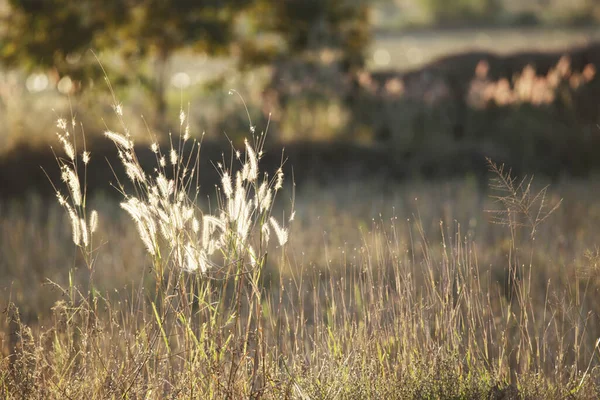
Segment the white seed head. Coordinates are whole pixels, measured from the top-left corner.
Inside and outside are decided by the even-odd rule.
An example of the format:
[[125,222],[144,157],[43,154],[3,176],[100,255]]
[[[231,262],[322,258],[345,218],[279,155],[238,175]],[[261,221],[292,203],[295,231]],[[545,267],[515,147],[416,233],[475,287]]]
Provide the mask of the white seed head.
[[272,199],[272,195],[271,191],[268,187],[266,180],[261,185],[256,195],[256,200],[255,204],[256,208],[258,208],[261,213],[269,209]]
[[140,235],[140,237],[146,248],[149,254],[150,254],[155,257],[156,253],[156,252],[153,240],[147,226],[140,222],[138,222],[137,225],[138,231]]
[[136,198],[131,197],[127,202],[120,203],[121,208],[128,212],[133,219],[137,222],[142,222],[144,216],[148,211],[147,207],[140,201]]
[[257,179],[258,175],[258,160],[256,154],[253,149],[249,143],[247,139],[246,139],[245,143],[246,145],[246,149],[250,166],[250,170],[247,179],[252,182],[253,181]]
[[270,233],[271,231],[269,226],[268,223],[264,223],[266,224],[263,224],[261,230],[263,239],[266,245],[268,243],[270,239]]
[[133,145],[132,141],[126,137],[120,134],[110,131],[105,131],[104,134],[107,138],[111,140],[117,145],[127,150],[132,149]]
[[188,272],[193,272],[197,271],[199,267],[198,258],[198,253],[194,246],[190,242],[184,246],[185,260],[182,266],[181,264],[182,269]]
[[277,178],[276,183],[274,189],[276,191],[282,188],[283,180],[284,176],[283,172],[281,168],[279,168],[277,172]]
[[90,159],[90,152],[88,151],[84,151],[82,154],[82,160],[85,165],[87,165],[89,163]]
[[65,151],[70,160],[74,161],[75,159],[75,152],[73,147],[72,144],[65,139],[64,138],[60,141],[62,141],[63,147]]
[[165,176],[161,173],[156,180],[157,185],[160,191],[161,195],[164,199],[168,199],[171,194],[173,193],[174,189],[174,184],[173,180],[167,180]]
[[[225,226],[224,222],[220,219],[212,216],[207,215],[203,217],[203,228],[202,243],[205,249],[208,249],[208,246],[211,241],[211,236],[216,232],[217,228],[221,230],[221,232],[225,232]],[[210,251],[207,253],[212,254],[212,252]]]
[[60,192],[58,192],[57,190],[56,195],[59,205],[64,206],[68,205],[67,204],[65,199]]
[[278,239],[279,245],[282,246],[286,244],[288,239],[288,234],[287,230],[281,227],[274,217],[271,217],[270,220],[271,225],[274,230],[276,235]]
[[231,199],[231,198],[233,194],[233,190],[232,186],[231,177],[227,171],[225,171],[224,173],[223,171],[222,182],[223,190],[227,199]]
[[81,234],[80,230],[81,228],[79,219],[73,209],[67,204],[67,212],[68,212],[71,223],[72,233],[72,239],[75,245],[79,246],[81,242]]
[[241,176],[242,176],[242,180],[249,180],[250,172],[250,167],[249,163],[244,163]]
[[137,181],[141,183],[145,182],[145,176],[143,171],[139,165],[139,164],[133,162],[125,161],[124,162],[125,169],[127,175],[132,182],[136,182]]
[[153,142],[150,147],[152,152],[154,153],[158,153],[159,148],[158,143],[154,142]]
[[76,174],[72,169],[65,166],[63,170],[62,177],[67,184],[69,188],[74,205],[79,206],[81,205],[82,198],[81,193],[80,186],[78,178]]
[[82,241],[83,245],[87,247],[89,244],[89,240],[87,226],[85,219],[81,218],[80,220],[81,232]]
[[243,183],[244,179],[242,173],[241,175],[240,171],[237,171],[236,176],[236,192],[239,191],[243,190]]
[[90,215],[90,232],[93,233],[97,230],[98,222],[98,214],[96,210],[93,210]]
[[170,154],[170,161],[173,166],[177,165],[178,160],[178,156],[176,151],[175,149],[171,149]]

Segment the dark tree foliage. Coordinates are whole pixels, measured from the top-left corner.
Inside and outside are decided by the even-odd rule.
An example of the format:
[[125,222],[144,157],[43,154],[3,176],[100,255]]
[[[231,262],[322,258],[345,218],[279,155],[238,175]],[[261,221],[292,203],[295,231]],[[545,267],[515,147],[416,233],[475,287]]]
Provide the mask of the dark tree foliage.
[[120,40],[119,51],[126,61],[145,59],[154,60],[156,68],[151,76],[137,74],[137,78],[154,94],[157,122],[160,126],[164,121],[166,108],[165,93],[167,79],[165,72],[169,60],[173,53],[182,49],[188,49],[213,56],[229,54],[231,44],[235,39],[234,29],[237,16],[250,4],[252,0],[121,0],[127,2],[128,15],[125,23],[121,25],[118,34]]
[[89,74],[89,66],[69,61],[69,56],[77,56],[87,49],[114,46],[116,38],[110,33],[126,21],[127,10],[124,2],[117,0],[8,0],[8,9],[2,17],[2,28],[0,32],[0,60],[5,66],[23,68],[28,71],[39,69],[52,69],[58,76],[69,75],[76,79]]
[[357,67],[362,67],[364,60],[363,53],[370,40],[369,7],[372,2],[364,0],[257,0],[254,5],[253,13],[254,29],[266,36],[270,35],[278,40],[276,45],[267,46],[257,41],[247,44],[242,51],[244,63],[252,64],[284,58],[290,58],[315,54],[327,49],[337,53],[345,71]]
[[[99,53],[107,49],[110,58],[119,60],[113,70],[108,70],[111,80],[122,85],[129,81],[141,82],[155,100],[157,124],[162,125],[166,108],[165,96],[167,67],[172,54],[181,50],[201,52],[209,56],[232,55],[238,58],[240,68],[250,68],[277,60],[314,58],[326,49],[335,55],[335,61],[345,73],[363,64],[363,51],[369,40],[368,2],[364,0],[7,0],[0,32],[0,63],[10,68],[53,71],[56,79],[66,75],[75,80],[96,79],[101,72],[98,62],[87,52],[91,49]],[[155,68],[140,68],[140,61],[149,61]]]

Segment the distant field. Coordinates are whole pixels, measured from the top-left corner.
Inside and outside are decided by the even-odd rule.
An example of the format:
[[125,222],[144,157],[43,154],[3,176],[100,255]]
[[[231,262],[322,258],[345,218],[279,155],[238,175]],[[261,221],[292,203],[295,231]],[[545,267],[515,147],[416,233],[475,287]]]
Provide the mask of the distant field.
[[453,30],[434,30],[392,34],[388,33],[376,35],[370,50],[368,59],[370,67],[374,69],[386,68],[405,70],[418,68],[440,57],[458,53],[473,51],[489,51],[501,54],[506,54],[525,51],[553,51],[586,45],[600,40],[600,28],[574,29],[570,30],[557,28],[512,28],[508,29],[475,29]]
[[[404,31],[376,33],[367,55],[368,66],[373,69],[388,68],[402,70],[418,68],[440,57],[476,50],[506,54],[525,51],[554,51],[587,45],[600,40],[600,27],[594,28],[567,29],[559,28],[512,28],[424,30],[408,32]],[[204,57],[192,55],[175,56],[172,66],[172,73],[182,72],[187,73],[192,77],[191,81],[201,81],[214,74],[223,73],[229,69],[233,69],[234,65],[223,60],[211,60]]]
[[[504,54],[523,51],[553,51],[581,46],[600,40],[600,29],[532,29],[477,29],[420,31],[376,34],[371,47],[367,52],[367,66],[372,69],[395,69],[401,71],[416,69],[440,57],[473,50],[490,51]],[[82,96],[69,99],[50,85],[40,91],[31,90],[29,84],[36,80],[23,74],[2,72],[0,76],[0,125],[4,132],[0,137],[0,152],[10,148],[15,141],[27,134],[29,144],[40,139],[45,142],[54,138],[51,128],[57,114],[69,113],[70,103],[76,113],[80,106],[85,113],[78,116],[85,118],[88,131],[102,129],[101,116],[105,115],[108,94],[104,85],[97,85]],[[236,71],[234,63],[225,59],[209,59],[200,55],[177,54],[170,63],[171,87],[168,99],[171,110],[170,115],[176,115],[182,101],[191,105],[191,117],[196,120],[194,127],[201,133],[204,129],[209,136],[215,129],[214,121],[224,117],[226,108],[237,108],[237,103],[222,90],[207,91],[202,84],[222,76],[224,88],[237,88],[243,94],[251,112],[259,112],[262,106],[261,87],[265,73],[248,72],[241,74]],[[139,87],[124,88],[130,93],[124,106],[137,116],[145,110],[145,117],[149,117],[147,97]],[[138,130],[145,131],[140,121]],[[94,120],[100,124],[94,129]],[[36,115],[35,121],[30,115]]]

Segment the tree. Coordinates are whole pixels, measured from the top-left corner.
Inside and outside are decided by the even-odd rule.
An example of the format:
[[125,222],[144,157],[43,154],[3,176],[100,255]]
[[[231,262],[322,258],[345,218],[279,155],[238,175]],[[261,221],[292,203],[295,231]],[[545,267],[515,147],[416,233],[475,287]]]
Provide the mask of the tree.
[[209,55],[226,54],[234,37],[233,28],[236,16],[251,0],[207,0],[199,1],[175,0],[8,0],[9,9],[3,20],[5,29],[0,32],[0,62],[11,68],[23,68],[27,71],[43,69],[54,71],[57,78],[67,75],[76,79],[90,76],[90,72],[100,73],[99,64],[93,59],[88,62],[69,62],[70,56],[83,53],[89,49],[98,51],[106,49],[112,50],[126,62],[149,58],[155,61],[157,69],[149,74],[144,74],[140,68],[129,68],[133,73],[121,72],[124,76],[139,79],[152,93],[156,106],[157,123],[163,126],[165,110],[165,70],[169,59],[175,51],[186,48],[204,52]]
[[[326,49],[336,56],[335,60],[345,72],[362,66],[364,61],[363,52],[369,40],[368,4],[365,0],[85,0],[8,0],[9,13],[4,16],[4,30],[0,29],[0,62],[9,67],[53,70],[58,78],[68,75],[72,78],[97,77],[101,69],[92,56],[86,61],[73,62],[72,55],[83,54],[89,49],[100,51],[108,49],[131,67],[122,68],[118,76],[132,80],[139,80],[150,92],[155,103],[156,125],[164,127],[166,107],[165,95],[168,63],[174,53],[183,49],[202,52],[209,56],[234,54],[239,57],[239,68],[249,68],[276,60],[318,56]],[[150,71],[144,71],[137,62],[150,59],[156,67]],[[269,42],[265,37],[276,37],[275,42]]]
[[283,58],[308,57],[316,55],[325,50],[335,53],[344,70],[348,71],[354,68],[362,67],[364,63],[364,51],[370,40],[369,10],[370,2],[363,0],[283,0],[279,1],[257,0],[252,11],[254,24],[248,30],[248,36],[259,34],[264,38],[273,38],[269,41],[264,39],[270,46],[255,40],[245,42],[241,52],[243,65],[250,65],[267,62]]
[[120,54],[127,60],[146,58],[152,59],[155,64],[154,76],[144,76],[142,80],[154,95],[158,124],[163,125],[166,108],[165,94],[167,77],[166,70],[170,58],[177,50],[188,49],[212,56],[229,54],[231,44],[235,39],[234,29],[236,18],[252,0],[206,0],[200,1],[178,0],[130,0],[127,23],[122,25],[119,34],[121,41],[119,48]]
[[125,2],[117,0],[80,0],[76,1],[66,0],[9,0],[7,13],[1,17],[3,28],[0,32],[0,62],[10,68],[23,68],[27,71],[44,69],[53,71],[56,79],[66,75],[78,79],[100,69],[89,64],[68,62],[89,48],[101,48],[115,42],[110,33],[126,19]]
[[282,122],[290,101],[295,101],[310,107],[320,108],[336,102],[345,104],[349,94],[352,89],[349,83],[353,74],[364,67],[365,59],[365,51],[370,41],[370,28],[369,13],[372,2],[364,0],[283,0],[279,1],[257,0],[251,11],[246,36],[259,39],[248,40],[241,45],[240,60],[242,67],[265,63],[270,63],[272,72],[271,79],[264,91],[265,108],[274,123]]

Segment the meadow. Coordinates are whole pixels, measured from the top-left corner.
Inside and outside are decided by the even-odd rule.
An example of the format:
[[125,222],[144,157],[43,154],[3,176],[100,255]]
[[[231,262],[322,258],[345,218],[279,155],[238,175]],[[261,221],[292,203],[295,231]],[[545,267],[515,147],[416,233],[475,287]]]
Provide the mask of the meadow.
[[[3,366],[0,376],[0,390],[5,398],[437,398],[597,398],[599,323],[596,295],[600,286],[596,237],[600,209],[593,194],[600,183],[560,181],[547,188],[542,181],[512,177],[507,169],[490,164],[490,185],[485,194],[475,179],[396,184],[386,180],[341,181],[328,185],[306,182],[299,188],[291,182],[289,164],[263,178],[260,166],[262,135],[249,132],[250,142],[209,171],[196,168],[195,152],[184,153],[181,146],[196,146],[184,132],[164,154],[156,148],[156,169],[143,171],[129,137],[109,130],[106,141],[114,141],[123,165],[114,165],[116,189],[124,191],[120,206],[114,194],[86,195],[86,152],[94,148],[68,147],[76,133],[62,119],[58,123],[64,151],[57,154],[64,183],[55,182],[61,194],[57,202],[34,196],[25,201],[4,201],[1,206],[2,336]],[[220,184],[197,193],[192,172],[215,175]]]
[[[34,149],[19,150],[11,138],[2,144],[0,214],[0,394],[3,398],[138,399],[188,398],[343,399],[591,399],[600,397],[600,308],[596,300],[600,286],[598,235],[600,208],[596,198],[600,180],[593,172],[577,178],[567,173],[527,176],[527,168],[593,165],[591,120],[576,119],[577,106],[562,113],[562,104],[534,104],[535,91],[520,92],[517,78],[506,108],[468,109],[469,130],[458,146],[467,147],[481,139],[479,123],[511,128],[511,149],[523,149],[513,165],[479,157],[474,171],[448,142],[450,124],[436,125],[430,109],[418,102],[415,113],[427,113],[431,126],[406,125],[406,132],[428,130],[430,140],[402,141],[387,149],[359,136],[323,137],[312,142],[273,140],[254,106],[261,101],[250,82],[245,91],[213,94],[186,109],[183,90],[170,92],[172,135],[155,136],[139,115],[146,104],[134,87],[122,92],[97,85],[89,94],[70,100],[49,92],[31,96],[6,80],[3,90],[6,108],[2,122]],[[581,128],[581,136],[551,136],[545,156],[524,129],[534,127],[541,138],[550,131],[539,121],[556,114]],[[419,159],[406,161],[391,149],[410,149]],[[553,73],[531,79],[546,89]],[[214,141],[222,121],[229,122],[227,134]],[[249,77],[231,72],[231,87]],[[301,107],[287,116],[293,121],[308,110]],[[569,69],[563,80],[586,75]],[[570,102],[571,87],[557,86]],[[502,129],[488,138],[507,140]],[[310,112],[311,124],[327,121]],[[54,113],[38,112],[49,104],[55,105]],[[217,118],[210,123],[196,112]],[[414,106],[401,100],[394,107]],[[482,83],[496,89],[494,79]]]

